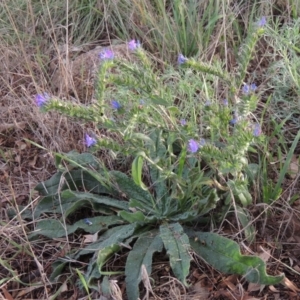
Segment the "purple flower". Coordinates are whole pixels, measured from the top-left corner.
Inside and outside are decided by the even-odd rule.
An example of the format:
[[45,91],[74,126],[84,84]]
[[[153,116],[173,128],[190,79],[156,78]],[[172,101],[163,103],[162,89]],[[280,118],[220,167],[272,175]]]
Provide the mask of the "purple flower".
[[253,82],[250,86],[250,90],[253,92],[255,92],[257,88],[257,85],[254,83]]
[[253,83],[249,85],[248,84],[244,84],[242,89],[242,93],[245,95],[247,95],[251,92],[256,92],[254,91],[258,88],[257,87],[255,83]]
[[114,58],[114,54],[112,50],[108,49],[106,49],[102,50],[99,54],[99,57],[100,59],[105,61],[106,60],[113,60]]
[[229,122],[231,125],[235,125],[238,121],[238,119],[236,118],[234,118],[229,121]]
[[211,106],[211,101],[209,100],[207,100],[204,105],[207,107]]
[[45,105],[46,105],[47,101],[51,98],[50,97],[47,93],[43,93],[41,94],[37,94],[35,97],[35,101],[37,106],[41,108]]
[[122,107],[120,103],[118,101],[114,100],[112,100],[111,103],[111,107],[116,110],[118,110]]
[[197,143],[194,139],[190,139],[188,142],[188,151],[192,153],[194,153],[198,151],[199,147],[198,141]]
[[228,100],[226,99],[225,98],[222,102],[224,106],[228,106]]
[[128,42],[128,47],[130,51],[134,51],[141,47],[141,45],[139,41],[138,40],[134,40],[134,39]]
[[92,137],[87,134],[85,134],[85,143],[87,147],[90,147],[95,145],[96,143],[96,139]]
[[246,95],[248,95],[250,92],[250,86],[248,84],[244,84],[242,89],[242,93]]
[[186,126],[187,124],[186,120],[185,119],[181,119],[180,122],[181,126]]
[[178,65],[184,64],[188,59],[183,55],[183,54],[179,54],[178,57],[178,61],[177,59]]
[[262,16],[260,20],[257,22],[257,26],[260,28],[265,26],[267,22],[267,21],[265,16]]
[[232,125],[235,125],[238,121],[239,117],[237,112],[235,110],[233,113],[233,119],[232,119],[228,122]]
[[261,135],[261,133],[262,133],[260,124],[257,123],[254,125],[253,134],[256,138],[257,137]]

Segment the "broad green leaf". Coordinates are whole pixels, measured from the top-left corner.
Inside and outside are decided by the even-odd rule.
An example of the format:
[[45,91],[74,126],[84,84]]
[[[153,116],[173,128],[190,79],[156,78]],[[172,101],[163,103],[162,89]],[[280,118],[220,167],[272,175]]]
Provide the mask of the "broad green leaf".
[[164,244],[164,246],[170,258],[170,265],[176,277],[186,286],[188,286],[187,281],[186,283],[186,278],[189,272],[190,264],[191,259],[189,254],[190,246],[188,237],[183,231],[183,229],[179,223],[174,223],[172,224],[164,224],[160,226],[160,236]]
[[142,267],[144,265],[149,277],[151,275],[152,267],[152,257],[155,252],[161,252],[163,248],[163,244],[160,236],[152,233],[148,233],[147,235],[138,238],[128,256],[126,261],[125,272],[126,277],[125,278],[127,294],[129,300],[135,300],[139,298],[139,284],[142,279]]
[[67,189],[75,190],[82,189],[98,194],[109,194],[112,192],[108,188],[103,185],[87,172],[83,170],[72,170],[68,172],[58,172],[49,179],[43,182],[38,184],[35,188],[39,193],[39,194],[44,196],[56,194],[61,191]]
[[79,153],[75,151],[71,151],[66,154],[65,154],[62,156],[61,154],[55,156],[60,157],[63,159],[67,157],[69,162],[75,162],[80,165],[84,167],[90,167],[94,169],[99,169],[102,167],[101,166],[98,159],[93,155],[90,153]]
[[91,170],[90,168],[80,164],[80,160],[78,163],[76,159],[74,160],[68,156],[69,155],[59,153],[55,153],[56,157],[63,159],[70,163],[72,166],[77,167],[82,170],[89,174],[97,181],[104,185],[104,183],[106,180],[106,174],[105,176],[97,171]]
[[86,201],[87,201],[94,207],[95,204],[99,204],[104,205],[109,208],[117,209],[121,209],[127,210],[128,208],[128,203],[124,201],[122,201],[108,197],[104,196],[96,195],[90,193],[82,192],[78,192],[66,191],[62,193],[61,198],[64,203],[68,202],[73,204],[75,201],[74,207],[70,207],[66,210],[65,215],[67,216],[75,211],[80,207],[82,207],[81,202]]
[[133,180],[131,179],[125,174],[121,172],[117,171],[111,171],[110,173],[112,181],[114,181],[122,192],[126,194],[126,195],[129,199],[133,199],[139,201],[147,211],[153,211],[153,199],[151,195],[148,191],[143,190],[142,188],[135,184]]
[[236,206],[237,214],[239,220],[244,230],[245,236],[248,242],[251,243],[255,241],[255,229],[253,225],[251,223],[250,216],[247,210],[242,208],[238,206]]
[[54,219],[46,219],[38,221],[35,231],[30,234],[29,238],[32,238],[38,235],[46,236],[50,238],[57,238],[65,236],[74,233],[77,229],[82,229],[86,232],[91,233],[95,233],[100,231],[107,230],[109,226],[115,225],[119,225],[123,223],[122,219],[115,215],[110,216],[101,216],[90,218],[89,217],[89,221],[93,224],[89,225],[82,220],[78,221],[72,225],[66,225],[66,228],[61,221]]
[[112,245],[122,243],[124,240],[133,235],[137,227],[138,227],[136,223],[132,223],[134,224],[123,225],[114,227],[106,231],[105,233],[100,236],[97,242],[89,244],[83,249],[79,251],[76,255],[76,259],[83,255],[87,254],[92,253],[105,248]]
[[260,258],[255,256],[243,255],[241,253],[238,244],[231,240],[214,233],[206,232],[196,232],[190,229],[185,230],[190,238],[190,244],[195,252],[208,263],[221,272],[225,273],[243,275],[249,282],[268,285],[279,284],[284,277],[284,274],[273,276],[267,275],[265,262]]
[[190,210],[192,211],[188,211],[171,216],[168,219],[173,222],[185,222],[194,220],[195,218],[199,216],[195,210]]
[[49,219],[47,220],[40,220],[37,224],[36,229],[29,237],[30,239],[37,235],[40,235],[45,236],[49,238],[57,238],[68,235],[68,231],[69,229],[69,234],[74,232],[76,229],[71,226],[69,226],[65,227],[63,223],[58,220],[54,219]]
[[35,218],[39,217],[41,213],[49,212],[62,214],[66,217],[70,214],[79,209],[83,207],[90,206],[96,208],[98,203],[111,210],[120,209],[128,210],[128,204],[127,202],[104,196],[97,195],[85,192],[77,192],[68,190],[64,190],[61,194],[54,197],[51,196],[45,197],[41,200],[36,208],[35,213]]
[[130,223],[139,222],[144,222],[145,220],[145,215],[141,212],[139,211],[132,213],[125,211],[120,211],[118,215],[126,221]]

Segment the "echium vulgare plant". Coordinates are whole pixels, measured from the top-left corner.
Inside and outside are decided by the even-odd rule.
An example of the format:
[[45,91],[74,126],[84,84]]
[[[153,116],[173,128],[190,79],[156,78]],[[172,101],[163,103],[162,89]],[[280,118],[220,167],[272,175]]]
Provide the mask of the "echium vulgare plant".
[[[220,212],[234,204],[237,218],[244,230],[245,237],[250,243],[255,238],[254,231],[248,224],[247,206],[253,201],[248,190],[248,175],[256,168],[253,164],[250,168],[246,157],[249,149],[261,136],[260,124],[249,117],[258,102],[257,86],[253,83],[244,83],[245,71],[255,44],[263,33],[262,24],[256,24],[249,33],[240,55],[239,71],[233,78],[217,66],[212,66],[178,55],[178,68],[166,67],[164,73],[156,71],[140,42],[133,40],[128,43],[128,50],[137,58],[134,63],[116,59],[112,50],[104,50],[99,54],[100,64],[96,85],[97,103],[85,106],[63,101],[44,93],[36,96],[36,104],[45,111],[54,110],[71,117],[75,117],[87,122],[93,121],[107,135],[101,138],[91,131],[85,134],[84,141],[89,152],[80,154],[75,152],[55,154],[58,171],[53,177],[35,187],[43,195],[34,213],[35,221],[43,215],[47,217],[38,221],[32,236],[43,235],[54,239],[82,230],[94,234],[94,241],[70,252],[67,259],[56,260],[51,278],[55,281],[65,266],[89,256],[88,268],[83,270],[85,283],[89,289],[98,289],[99,280],[106,283],[109,275],[124,273],[128,299],[135,300],[139,298],[139,284],[146,272],[150,276],[154,252],[166,251],[174,274],[186,287],[192,251],[221,272],[243,275],[248,281],[263,284],[277,284],[283,279],[283,275],[271,276],[266,274],[266,265],[259,257],[242,255],[237,243],[215,233],[197,231],[195,226],[209,221],[209,216],[224,217]],[[122,250],[128,252],[124,271],[110,271],[107,263],[110,257]],[[130,166],[125,173],[107,166],[96,156],[103,150],[118,164],[122,159]],[[212,82],[215,78],[223,80],[230,90],[228,97],[217,101]]]

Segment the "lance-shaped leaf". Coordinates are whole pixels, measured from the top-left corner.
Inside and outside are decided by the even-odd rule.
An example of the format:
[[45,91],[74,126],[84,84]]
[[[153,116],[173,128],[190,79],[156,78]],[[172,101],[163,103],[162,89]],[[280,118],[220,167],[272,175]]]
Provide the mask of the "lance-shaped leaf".
[[83,207],[91,205],[93,208],[97,208],[97,204],[108,209],[121,209],[128,210],[128,202],[118,200],[110,197],[97,195],[85,192],[77,192],[69,190],[65,190],[59,195],[55,197],[49,196],[42,199],[38,205],[35,212],[36,219],[41,213],[48,212],[63,214],[66,216]]
[[68,172],[58,172],[49,179],[43,182],[38,184],[35,188],[41,195],[45,196],[50,195],[54,195],[66,189],[76,190],[83,189],[91,192],[97,194],[109,194],[113,191],[110,190],[102,184],[91,175],[87,172],[83,170],[72,170]]
[[126,279],[125,277],[127,294],[129,300],[135,300],[139,298],[139,284],[142,279],[142,266],[144,265],[146,269],[149,277],[152,269],[152,257],[155,252],[161,252],[163,248],[163,244],[160,236],[152,232],[138,238],[129,254],[126,262],[125,271]]
[[231,240],[214,233],[208,232],[196,232],[190,229],[186,229],[187,234],[189,235],[192,248],[196,253],[208,263],[221,272],[225,273],[243,275],[249,282],[268,285],[272,285],[277,284],[284,278],[283,274],[276,276],[267,275],[265,262],[260,258],[255,256],[243,255],[241,254],[240,249],[237,243]]
[[110,174],[111,178],[112,181],[116,183],[118,187],[129,199],[133,199],[138,201],[147,211],[153,211],[153,204],[154,202],[152,196],[149,192],[142,189],[142,188],[135,184],[135,182],[125,174],[121,172],[117,171],[112,171],[108,174]]
[[81,250],[77,253],[75,259],[79,258],[82,255],[92,253],[110,246],[115,244],[119,245],[121,243],[126,239],[132,236],[137,228],[137,224],[133,223],[134,224],[123,225],[114,227],[108,230],[103,234],[100,236],[97,242],[89,244],[88,246]]
[[186,276],[188,275],[190,266],[190,261],[191,259],[189,254],[190,246],[188,237],[183,231],[183,229],[179,223],[175,223],[171,224],[164,224],[160,226],[160,236],[163,241],[165,247],[170,258],[170,264],[173,271],[176,277],[186,286],[188,285],[186,281]]
[[115,215],[110,216],[99,216],[88,219],[90,223],[88,223],[83,220],[78,221],[72,225],[65,224],[61,221],[56,219],[46,219],[38,221],[35,231],[31,233],[29,237],[30,239],[38,235],[45,236],[51,238],[57,238],[65,236],[74,233],[78,229],[82,229],[86,232],[94,234],[94,233],[106,230],[110,227],[108,226],[124,224],[124,222],[121,218]]

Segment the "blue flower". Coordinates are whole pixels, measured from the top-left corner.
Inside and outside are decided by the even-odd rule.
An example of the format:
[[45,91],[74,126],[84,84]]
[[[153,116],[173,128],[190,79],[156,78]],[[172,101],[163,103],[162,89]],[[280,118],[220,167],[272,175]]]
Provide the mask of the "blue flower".
[[246,95],[248,95],[250,91],[250,86],[248,84],[244,84],[242,89],[242,93]]
[[198,151],[199,147],[199,146],[198,142],[193,139],[190,139],[188,142],[188,151],[192,153],[196,153]]
[[178,60],[177,61],[179,65],[183,64],[189,60],[182,54],[179,54],[178,56]]
[[99,54],[99,57],[100,59],[105,61],[106,60],[113,60],[114,58],[114,54],[112,50],[108,49],[106,49],[102,50]]
[[242,93],[245,95],[247,95],[251,92],[255,92],[257,88],[256,84],[254,83],[253,83],[249,85],[248,84],[244,84],[242,89]]
[[187,124],[186,120],[185,119],[181,119],[180,122],[181,126],[186,126]]
[[267,21],[265,16],[262,16],[260,20],[257,22],[257,26],[260,28],[265,26],[267,22]]
[[112,100],[111,103],[111,107],[116,110],[118,110],[122,107],[120,103],[118,101],[114,100]]
[[232,119],[228,122],[232,125],[234,125],[238,122],[239,118],[237,111],[234,111],[233,114],[233,119]]
[[253,134],[256,138],[257,137],[261,135],[261,133],[262,133],[260,124],[257,123],[254,125]]
[[85,134],[85,143],[87,147],[90,147],[95,145],[96,143],[96,139],[92,137],[87,134]]
[[229,121],[229,122],[231,125],[235,125],[238,121],[238,119],[236,118],[234,118]]
[[250,86],[250,90],[253,92],[256,91],[257,87],[258,86],[254,83],[253,82]]
[[207,100],[204,105],[207,107],[211,106],[211,101],[209,100]]
[[85,224],[89,225],[89,226],[93,224],[91,221],[86,218],[87,219],[84,219]]
[[35,100],[36,104],[39,108],[41,108],[46,105],[47,101],[51,100],[50,99],[50,96],[46,93],[41,93],[43,94],[38,94],[35,96]]
[[134,39],[128,42],[128,47],[130,51],[134,51],[141,47],[141,45],[139,41],[138,40],[134,40]]

